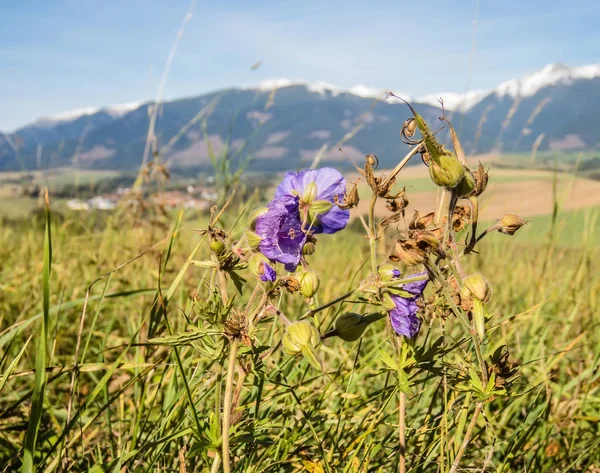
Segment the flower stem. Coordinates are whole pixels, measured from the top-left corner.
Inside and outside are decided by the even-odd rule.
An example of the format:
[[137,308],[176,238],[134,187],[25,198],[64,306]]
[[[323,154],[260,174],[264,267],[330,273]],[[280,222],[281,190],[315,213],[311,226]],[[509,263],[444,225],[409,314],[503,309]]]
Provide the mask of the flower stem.
[[469,425],[466,432],[465,437],[454,460],[449,473],[456,473],[458,470],[460,461],[462,458],[470,441],[471,437],[477,421],[482,409],[482,404],[480,401],[476,406],[473,416]]
[[373,277],[377,277],[377,260],[376,253],[377,249],[376,244],[377,236],[375,232],[375,220],[374,215],[375,207],[377,199],[377,195],[374,190],[371,198],[369,212],[369,235],[370,255]]
[[406,469],[406,460],[405,455],[406,451],[405,426],[405,410],[406,396],[404,392],[400,392],[399,399],[399,473],[405,473]]
[[229,440],[229,431],[231,419],[232,398],[233,388],[233,380],[234,378],[239,341],[236,337],[231,343],[230,348],[229,359],[226,382],[225,394],[223,402],[223,423],[222,434],[223,438],[222,443],[222,453],[223,469],[224,473],[230,473],[231,471],[230,463]]

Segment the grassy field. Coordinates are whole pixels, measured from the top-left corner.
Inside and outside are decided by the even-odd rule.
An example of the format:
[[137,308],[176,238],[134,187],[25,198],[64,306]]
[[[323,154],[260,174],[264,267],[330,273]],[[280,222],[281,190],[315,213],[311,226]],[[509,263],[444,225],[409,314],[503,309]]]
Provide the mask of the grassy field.
[[[228,447],[234,471],[381,472],[398,471],[399,388],[405,393],[407,472],[450,471],[454,458],[464,453],[459,471],[600,471],[600,384],[599,307],[600,281],[597,211],[592,208],[561,211],[553,224],[550,215],[526,215],[531,222],[513,237],[495,233],[484,240],[478,252],[465,257],[465,272],[482,271],[494,287],[489,333],[481,347],[485,360],[505,344],[519,373],[510,388],[475,405],[478,395],[465,386],[470,363],[476,365],[470,338],[456,317],[440,318],[426,309],[422,331],[414,343],[416,362],[407,369],[407,386],[397,381],[397,348],[384,320],[373,324],[357,343],[328,338],[317,350],[325,372],[312,368],[305,360],[282,353],[279,344],[284,327],[272,313],[257,325],[250,346],[240,345],[239,365],[235,377]],[[51,226],[52,263],[50,276],[45,280],[44,223],[39,219],[3,226],[0,232],[0,461],[6,472],[20,468],[32,406],[40,409],[39,434],[33,462],[41,471],[213,471],[223,444],[220,403],[228,394],[227,337],[207,335],[202,306],[210,299],[217,272],[188,263],[209,258],[208,243],[195,229],[207,228],[207,217],[171,216],[161,221],[121,213],[96,222],[94,214],[67,214]],[[354,223],[351,228],[330,237],[320,236],[311,265],[322,280],[314,304],[323,304],[341,296],[369,274],[369,245]],[[268,297],[292,321],[311,308],[300,295],[279,291]],[[362,313],[366,302],[356,297],[318,313],[314,319],[323,334],[341,312],[350,310]],[[515,178],[499,170],[492,199],[507,185],[525,186],[553,181],[550,175],[538,171]],[[48,333],[45,394],[40,401],[33,369],[39,359],[39,332],[43,326]],[[435,208],[417,196],[425,192],[420,169],[407,171],[408,198],[423,212]],[[233,206],[217,224],[238,239],[245,224],[244,207]],[[376,260],[385,262],[395,239],[388,232],[377,249]],[[234,299],[234,306],[242,309],[262,286],[254,294],[252,285]],[[506,212],[527,194],[503,197]],[[49,281],[47,309],[44,313],[43,280]],[[437,294],[430,287],[425,298],[433,305]],[[460,453],[464,438],[471,438],[465,451]],[[408,186],[413,178],[424,188]],[[227,294],[237,293],[229,280]],[[246,202],[248,210],[259,203]],[[562,207],[570,209],[568,196]]]

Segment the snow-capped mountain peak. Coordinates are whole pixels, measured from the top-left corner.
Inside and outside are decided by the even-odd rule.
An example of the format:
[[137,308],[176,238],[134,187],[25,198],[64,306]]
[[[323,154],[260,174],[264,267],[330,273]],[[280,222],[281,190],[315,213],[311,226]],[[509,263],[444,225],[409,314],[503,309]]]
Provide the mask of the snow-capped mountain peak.
[[114,118],[118,118],[140,106],[142,102],[129,102],[127,103],[119,104],[103,107],[86,107],[63,112],[49,116],[40,118],[34,123],[37,125],[46,125],[51,126],[59,123],[72,121],[84,116],[88,116],[103,111]]
[[[335,97],[343,93],[347,93],[365,98],[372,98],[381,100],[385,100],[388,89],[375,88],[360,84],[347,88],[339,86],[323,81],[309,82],[311,81],[288,79],[283,77],[279,79],[265,80],[256,85],[244,88],[246,89],[255,90],[263,92],[269,92],[273,90],[293,86],[304,86],[308,91],[324,95],[328,93]],[[403,98],[407,95],[402,94]]]
[[548,86],[562,84],[568,85],[580,79],[591,79],[596,77],[600,77],[600,65],[593,65],[572,67],[562,64],[550,64],[537,71],[527,74],[519,78],[506,81],[502,83],[491,92],[500,97],[509,96],[513,98],[533,96],[540,90]]

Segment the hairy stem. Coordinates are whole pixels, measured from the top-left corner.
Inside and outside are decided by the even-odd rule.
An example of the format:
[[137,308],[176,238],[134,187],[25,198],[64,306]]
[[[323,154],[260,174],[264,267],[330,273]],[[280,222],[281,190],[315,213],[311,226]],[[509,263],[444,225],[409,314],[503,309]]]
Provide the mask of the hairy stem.
[[233,384],[235,372],[239,341],[237,338],[232,341],[230,346],[229,361],[227,371],[226,385],[223,405],[222,452],[223,469],[224,473],[230,473],[231,471],[230,463],[229,440],[229,431],[231,420],[232,397],[233,391]]

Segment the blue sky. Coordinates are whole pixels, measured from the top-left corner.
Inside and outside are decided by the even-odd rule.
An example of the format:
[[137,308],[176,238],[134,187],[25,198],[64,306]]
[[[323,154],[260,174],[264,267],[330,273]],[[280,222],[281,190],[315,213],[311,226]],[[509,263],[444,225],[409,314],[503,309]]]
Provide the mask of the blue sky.
[[[577,65],[600,63],[600,3],[596,0],[491,0],[417,1],[259,0],[197,1],[173,62],[164,93],[166,98],[188,96],[234,85],[249,85],[268,79],[283,77],[313,81],[320,80],[347,87],[359,84],[396,90],[413,95],[492,88],[501,82],[556,62]],[[39,117],[88,106],[100,106],[155,98],[172,42],[190,6],[190,0],[4,0],[0,4],[0,130],[10,131]],[[469,65],[476,9],[477,13],[476,43],[471,75]],[[254,72],[250,66],[261,59],[263,65]]]

